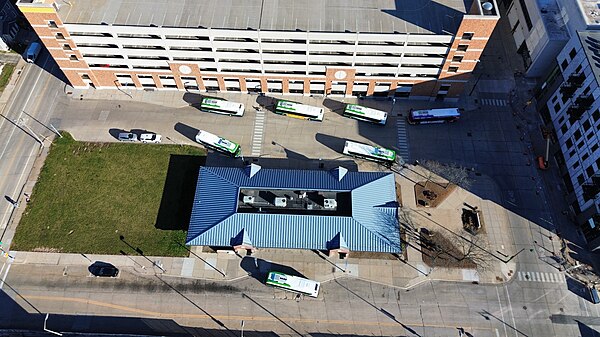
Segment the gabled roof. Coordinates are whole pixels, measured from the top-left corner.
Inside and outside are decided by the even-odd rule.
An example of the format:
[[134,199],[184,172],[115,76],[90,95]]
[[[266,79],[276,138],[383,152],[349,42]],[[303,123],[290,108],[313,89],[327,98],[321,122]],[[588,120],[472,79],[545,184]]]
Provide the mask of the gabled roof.
[[[272,248],[315,249],[323,250],[328,249],[327,243],[341,232],[348,250],[357,251],[400,252],[400,247],[397,216],[397,207],[394,176],[390,173],[378,172],[350,172],[342,168],[329,171],[289,170],[266,169],[256,165],[247,168],[201,167],[187,237],[187,245],[231,246],[233,242],[237,242],[250,233],[253,247]],[[240,188],[257,189],[351,192],[352,216],[328,216],[296,214],[248,213],[237,213],[237,206]]]

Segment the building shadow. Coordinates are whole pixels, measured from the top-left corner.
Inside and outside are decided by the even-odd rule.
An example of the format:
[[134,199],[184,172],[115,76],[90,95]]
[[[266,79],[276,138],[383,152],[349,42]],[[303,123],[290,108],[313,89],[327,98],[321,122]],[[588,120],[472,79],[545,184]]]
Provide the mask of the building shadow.
[[168,168],[159,209],[156,220],[155,228],[165,230],[187,230],[192,209],[196,188],[200,166],[204,165],[206,161],[206,157],[202,156],[180,155],[171,155]]
[[600,337],[600,333],[599,331],[594,329],[588,325],[578,320],[575,320],[577,323],[580,333],[581,337]]
[[[395,0],[395,9],[381,9],[381,12],[385,13],[404,21],[408,27],[415,26],[438,35],[442,35],[456,32],[462,20],[462,16],[469,13],[473,0],[463,0],[465,11],[461,12],[453,8],[447,6],[442,3],[434,1],[411,1]],[[439,18],[436,20],[428,20],[432,17]],[[426,12],[426,17],[422,14]]]
[[187,138],[194,142],[196,142],[196,138],[195,138],[199,131],[199,129],[195,128],[183,123],[179,122],[174,125],[174,130],[178,132]]
[[275,271],[298,277],[306,278],[303,274],[293,268],[292,267],[275,263],[251,256],[244,256],[240,263],[240,267],[245,271],[253,278],[264,284],[266,280],[268,273],[272,271]]
[[593,303],[591,294],[589,289],[587,285],[586,285],[580,281],[573,278],[567,275],[566,274],[567,289],[573,293],[574,294],[592,303]]

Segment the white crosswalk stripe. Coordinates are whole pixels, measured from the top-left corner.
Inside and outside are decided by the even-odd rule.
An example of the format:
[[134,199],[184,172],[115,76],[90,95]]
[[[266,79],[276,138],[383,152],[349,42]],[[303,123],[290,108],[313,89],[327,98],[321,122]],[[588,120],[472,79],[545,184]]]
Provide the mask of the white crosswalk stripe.
[[566,283],[566,279],[564,274],[560,273],[538,272],[525,272],[519,271],[517,274],[517,280],[525,282],[532,282],[555,283]]
[[406,126],[406,120],[400,115],[397,120],[397,126],[398,148],[398,155],[401,156],[405,163],[409,161],[409,153],[408,136]]
[[264,130],[265,114],[263,111],[256,111],[256,115],[255,119],[253,136],[252,143],[252,147],[251,156],[258,156],[261,154]]
[[507,100],[503,99],[497,99],[483,98],[481,99],[480,100],[482,105],[499,106],[507,106],[508,104]]

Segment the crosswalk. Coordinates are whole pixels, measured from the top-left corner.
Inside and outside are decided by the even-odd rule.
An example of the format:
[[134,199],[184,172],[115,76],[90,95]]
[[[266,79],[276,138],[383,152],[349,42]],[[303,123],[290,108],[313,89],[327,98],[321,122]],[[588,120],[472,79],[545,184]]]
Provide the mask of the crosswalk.
[[507,100],[503,99],[495,99],[487,98],[484,98],[480,99],[482,105],[497,106],[507,106],[508,104]]
[[397,126],[398,148],[398,155],[400,155],[405,162],[409,162],[409,148],[407,131],[406,126],[406,119],[399,117],[397,120]]
[[531,282],[557,283],[566,283],[566,279],[564,273],[537,272],[523,272],[519,271],[517,274],[518,281]]
[[256,115],[254,125],[254,130],[252,142],[252,149],[251,156],[258,156],[261,154],[264,132],[265,115],[264,111],[256,111]]

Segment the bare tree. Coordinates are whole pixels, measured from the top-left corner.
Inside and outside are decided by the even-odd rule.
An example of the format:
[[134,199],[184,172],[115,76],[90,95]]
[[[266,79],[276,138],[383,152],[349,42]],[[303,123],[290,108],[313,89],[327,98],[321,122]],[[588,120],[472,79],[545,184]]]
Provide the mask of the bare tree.
[[462,230],[456,243],[457,247],[460,251],[458,258],[459,261],[469,261],[476,265],[476,270],[483,271],[489,269],[491,266],[492,257],[489,251],[489,244],[484,235],[473,235],[466,231]]
[[[469,176],[468,169],[459,165],[453,163],[447,164],[443,164],[433,160],[425,160],[420,164],[430,171],[442,177],[450,183],[461,187],[466,189],[470,187],[472,182],[471,178]],[[433,178],[428,178],[426,183],[431,180]]]

